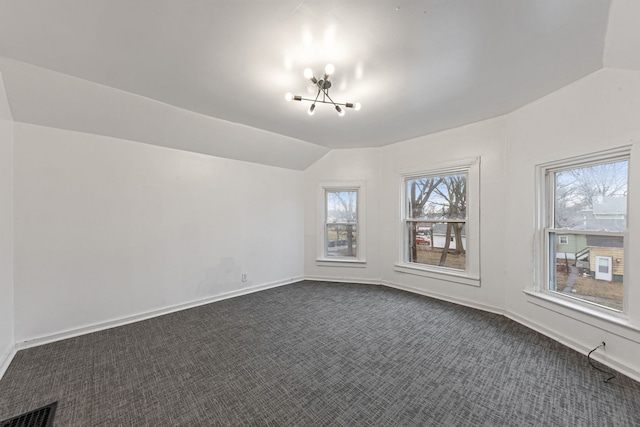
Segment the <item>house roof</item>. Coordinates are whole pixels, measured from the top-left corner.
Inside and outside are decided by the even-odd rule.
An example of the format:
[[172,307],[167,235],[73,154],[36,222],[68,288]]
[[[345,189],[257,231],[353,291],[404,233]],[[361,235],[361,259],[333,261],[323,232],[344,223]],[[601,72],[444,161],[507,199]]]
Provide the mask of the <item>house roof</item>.
[[623,248],[623,237],[607,236],[587,235],[586,242],[587,246],[594,247],[592,246],[600,247]]
[[[433,228],[433,235],[446,235],[447,224],[438,223],[433,225],[432,230]],[[466,236],[466,223],[462,228],[462,236]]]
[[603,215],[626,215],[627,211],[627,197],[604,197],[601,201],[594,200],[593,205],[593,211],[594,216]]

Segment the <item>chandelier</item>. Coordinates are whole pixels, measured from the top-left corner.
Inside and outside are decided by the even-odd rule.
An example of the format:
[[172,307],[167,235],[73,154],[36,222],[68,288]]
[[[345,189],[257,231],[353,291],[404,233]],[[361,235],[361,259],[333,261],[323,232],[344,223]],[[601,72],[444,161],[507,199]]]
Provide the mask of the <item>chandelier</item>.
[[329,96],[329,89],[331,88],[332,84],[329,79],[335,70],[335,68],[332,64],[328,64],[325,68],[324,74],[321,79],[316,78],[313,72],[309,67],[304,70],[304,77],[310,80],[317,87],[317,93],[314,99],[304,97],[290,93],[285,93],[285,99],[288,101],[307,101],[312,102],[308,110],[309,116],[314,114],[317,103],[329,104],[333,105],[339,116],[344,116],[345,112],[345,108],[351,108],[357,111],[361,108],[360,103],[337,103]]

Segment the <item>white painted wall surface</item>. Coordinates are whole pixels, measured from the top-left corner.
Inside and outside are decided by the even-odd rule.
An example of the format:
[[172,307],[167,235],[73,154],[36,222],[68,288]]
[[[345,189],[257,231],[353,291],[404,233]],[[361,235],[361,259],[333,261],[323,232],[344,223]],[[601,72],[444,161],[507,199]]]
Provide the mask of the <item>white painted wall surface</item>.
[[[379,149],[375,148],[334,150],[308,168],[304,174],[305,196],[305,261],[304,266],[305,276],[309,278],[364,282],[379,282],[381,267],[380,248],[380,233],[378,229],[380,221]],[[340,185],[350,184],[354,182],[366,182],[366,208],[364,212],[366,226],[363,232],[367,234],[362,241],[366,248],[366,265],[357,265],[344,263],[334,266],[322,265],[316,262],[318,254],[318,222],[324,221],[319,212],[318,204],[323,202],[318,199],[318,190],[323,184]]]
[[638,24],[638,17],[640,17],[640,2],[636,0],[611,0],[604,53],[603,58],[604,66],[610,68],[619,68],[640,70],[640,28]]
[[582,351],[593,349],[603,340],[607,342],[604,360],[640,379],[640,288],[639,284],[640,270],[638,263],[627,263],[628,277],[636,279],[629,282],[630,321],[635,329],[612,322],[603,321],[557,305],[544,303],[523,293],[524,289],[533,289],[535,269],[539,268],[532,255],[534,250],[535,186],[534,169],[537,164],[632,144],[628,205],[630,222],[628,240],[628,259],[637,259],[640,249],[640,171],[638,161],[640,157],[640,71],[604,69],[516,111],[509,116],[506,138],[508,142],[507,167],[507,203],[509,215],[505,217],[505,275],[506,310],[512,316]]
[[[367,256],[380,265],[370,266],[365,274],[353,269],[322,269],[326,278],[340,280],[364,278],[374,282],[395,286],[496,312],[500,312],[584,353],[595,347],[603,340],[607,342],[606,350],[596,357],[631,376],[640,379],[640,288],[635,281],[630,282],[627,298],[630,305],[629,320],[608,321],[529,296],[523,292],[534,288],[534,273],[539,266],[534,258],[535,206],[535,166],[541,163],[631,144],[633,148],[630,175],[628,257],[633,260],[640,251],[640,225],[632,221],[640,216],[640,168],[634,167],[640,154],[640,70],[603,69],[507,116],[383,147],[379,151],[379,159],[369,150],[365,156],[357,152],[351,157],[371,160],[350,163],[341,152],[332,152],[305,172],[306,194],[312,194],[319,178],[360,176],[374,183],[374,203],[370,203],[367,223],[369,243]],[[481,287],[476,287],[394,271],[394,264],[399,261],[402,235],[400,219],[400,174],[408,169],[437,167],[438,163],[481,156],[481,202],[480,217],[481,239]],[[307,198],[305,214],[306,245],[305,274],[315,276],[319,268],[314,266],[313,235],[316,220],[313,196]],[[629,263],[628,277],[640,277],[640,265]],[[376,161],[381,169],[376,173]]]
[[[502,140],[503,119],[495,119],[489,121],[431,135],[376,149],[334,150],[305,171],[305,193],[306,197],[305,220],[305,276],[330,280],[349,280],[363,282],[385,283],[468,303],[494,311],[500,311],[504,307],[503,266],[498,262],[493,262],[496,253],[503,253],[504,189],[504,144]],[[466,159],[481,156],[481,235],[481,262],[482,284],[480,288],[418,276],[400,273],[393,270],[394,264],[400,261],[401,224],[400,211],[400,174],[407,169],[423,168],[427,170],[435,168],[442,163],[457,159]],[[318,217],[316,192],[323,180],[346,181],[359,179],[365,180],[367,185],[367,264],[365,268],[317,266],[316,259],[317,221],[323,221]]]
[[[303,172],[226,159],[112,138],[20,123],[15,123],[15,282],[16,342],[49,336],[243,289],[249,287],[285,282],[303,275]],[[241,282],[242,272],[248,273],[248,282]]]
[[[382,276],[383,282],[460,302],[493,311],[500,311],[504,306],[503,279],[503,266],[495,255],[503,252],[504,190],[505,174],[504,143],[502,137],[504,122],[502,117],[384,147],[381,154],[382,163],[381,178],[384,202],[381,206],[382,257],[383,261]],[[480,263],[481,285],[478,287],[394,271],[393,266],[401,260],[402,227],[400,213],[401,174],[409,170],[422,170],[437,169],[441,164],[480,156]]]
[[14,348],[14,293],[13,260],[13,152],[14,146],[13,123],[2,78],[0,74],[0,378],[6,368]]
[[[607,67],[626,69],[604,69],[504,117],[414,139],[378,149],[333,150],[302,173],[141,144],[124,140],[29,125],[0,120],[0,230],[3,235],[1,293],[3,307],[12,311],[9,295],[12,291],[10,249],[3,236],[11,236],[11,186],[5,186],[12,167],[15,171],[15,341],[24,341],[197,300],[254,285],[284,281],[302,274],[334,280],[367,281],[397,286],[504,313],[583,352],[607,340],[603,360],[640,379],[640,289],[635,281],[630,288],[630,326],[599,319],[555,305],[545,304],[523,293],[534,286],[534,166],[541,162],[628,144],[633,144],[629,208],[630,219],[640,217],[640,170],[636,166],[640,144],[640,84],[638,44],[640,30],[631,17],[637,16],[637,1],[613,0],[604,59]],[[481,287],[475,287],[396,272],[392,267],[400,258],[400,173],[407,168],[432,168],[443,162],[481,156]],[[367,265],[361,268],[316,266],[317,221],[316,190],[321,181],[365,181],[367,186]],[[96,98],[105,100],[103,114],[86,113],[91,132],[110,132],[112,121],[139,141],[158,135],[120,116],[124,95],[89,85],[71,102],[75,115]],[[67,94],[64,88],[83,86],[89,82],[68,82],[68,76],[49,74],[36,91],[30,85],[41,73],[36,69],[28,79],[13,64],[17,90],[24,91],[36,106],[43,93],[55,96],[52,106],[28,113],[61,124],[69,117],[48,115],[52,107]],[[152,122],[176,115],[138,100],[130,100],[135,107],[126,114]],[[195,123],[201,119],[171,121],[162,137],[165,144],[184,148],[176,138],[194,131],[170,123]],[[640,224],[630,223],[628,256],[635,259],[640,251]],[[12,342],[12,315],[1,313],[0,342]],[[277,165],[290,144],[267,137],[277,149],[269,152],[267,161]],[[314,148],[301,155],[290,167],[302,168],[323,152]],[[221,128],[199,123],[196,140],[201,148],[208,144],[208,130]],[[220,155],[236,156],[237,148],[226,142]],[[251,134],[232,129],[227,142]],[[640,277],[639,267],[629,263],[631,277]],[[239,275],[246,270],[250,281],[243,285]],[[8,161],[15,139],[15,165]],[[260,151],[246,157],[260,162]],[[2,93],[0,107],[7,103]]]

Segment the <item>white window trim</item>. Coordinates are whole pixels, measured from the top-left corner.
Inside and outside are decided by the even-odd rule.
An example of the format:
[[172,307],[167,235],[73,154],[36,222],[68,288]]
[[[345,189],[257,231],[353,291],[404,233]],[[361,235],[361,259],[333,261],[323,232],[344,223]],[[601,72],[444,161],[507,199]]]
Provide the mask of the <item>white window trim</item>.
[[[317,210],[316,215],[317,231],[316,266],[343,267],[348,267],[361,268],[366,266],[366,183],[363,181],[342,181],[340,182],[326,182],[320,183],[317,194],[316,201]],[[325,248],[326,202],[325,195],[327,191],[357,191],[357,244],[356,257],[327,257],[325,254]]]
[[[568,235],[564,234],[562,235],[558,235],[558,244],[561,245],[567,245],[568,243]],[[565,240],[563,243],[563,239]]]
[[[534,278],[533,291],[524,290],[526,294],[551,304],[563,307],[605,320],[618,319],[618,324],[629,324],[629,282],[625,281],[623,291],[623,308],[622,312],[611,310],[597,304],[549,290],[547,284],[550,266],[547,251],[549,244],[549,230],[548,226],[553,220],[553,209],[549,207],[550,202],[550,196],[553,192],[553,182],[547,178],[548,173],[571,169],[582,166],[605,163],[609,161],[627,160],[631,166],[631,152],[632,145],[552,161],[536,165],[535,172],[535,193],[536,203],[535,208],[536,218],[535,222],[534,255]],[[624,244],[625,256],[628,256],[628,223],[625,233],[599,233],[595,231],[588,232],[588,234],[622,234],[624,238]],[[629,263],[625,263],[624,272],[625,277],[629,277],[628,273]],[[570,230],[562,230],[562,234],[577,234]],[[580,234],[585,234],[581,230]]]
[[637,332],[640,332],[640,327],[631,323],[628,317],[619,315],[615,312],[608,310],[601,309],[600,306],[588,306],[576,303],[567,299],[553,296],[543,292],[525,290],[523,291],[528,297],[528,302],[562,315],[577,319],[582,322],[603,329],[609,329],[609,325],[613,325],[620,328],[614,333],[631,340],[637,340]]
[[[400,194],[399,242],[398,253],[398,261],[394,266],[394,271],[426,277],[467,285],[479,287],[481,283],[480,266],[480,157],[437,164],[430,167],[415,168],[398,171],[397,177],[401,189]],[[467,266],[465,271],[441,267],[407,262],[406,254],[407,238],[405,231],[406,205],[406,179],[432,175],[445,175],[454,173],[468,173],[467,192],[466,248]]]

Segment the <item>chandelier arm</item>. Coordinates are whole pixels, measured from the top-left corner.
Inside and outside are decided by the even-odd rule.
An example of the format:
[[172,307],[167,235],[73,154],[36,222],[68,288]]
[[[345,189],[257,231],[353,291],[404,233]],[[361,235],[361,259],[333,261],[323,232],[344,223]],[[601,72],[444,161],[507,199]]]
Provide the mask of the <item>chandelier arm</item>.
[[[298,95],[292,96],[290,92],[285,95],[285,100],[306,101],[314,103],[310,108],[310,114],[312,114],[316,103],[332,104],[338,112],[339,115],[344,115],[343,111],[340,107],[356,109],[356,111],[360,109],[360,104],[351,102],[339,103],[334,101],[328,93],[331,86],[329,79],[334,69],[333,65],[329,64],[326,66],[324,76],[320,79],[315,76],[310,68],[304,69],[304,76],[309,79],[318,89],[315,99],[307,98]],[[320,94],[322,94],[322,98],[320,100]],[[329,67],[331,67],[331,71],[329,72]]]
[[301,97],[300,100],[302,101],[306,101],[318,103],[322,103],[335,105],[344,106],[346,107],[348,103],[342,103],[327,101],[317,99],[307,98]]
[[328,101],[324,101],[320,99],[317,100],[309,98],[301,98],[301,101],[307,101],[311,102],[328,104],[333,105],[344,106],[346,107],[348,103],[341,103]]
[[315,99],[313,102],[315,104],[318,100],[321,90],[319,89]]
[[335,102],[333,100],[329,95],[328,92],[328,90],[322,89],[322,92],[323,90],[325,96],[331,101],[329,102],[324,102],[326,103],[330,103],[334,105],[334,106],[341,105],[347,105],[345,104],[338,104]]

